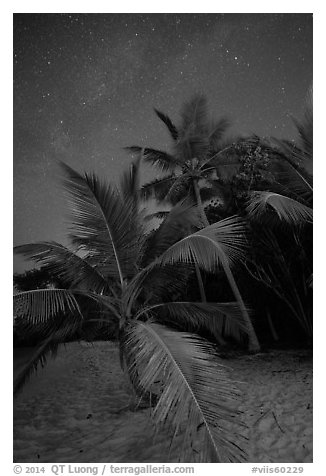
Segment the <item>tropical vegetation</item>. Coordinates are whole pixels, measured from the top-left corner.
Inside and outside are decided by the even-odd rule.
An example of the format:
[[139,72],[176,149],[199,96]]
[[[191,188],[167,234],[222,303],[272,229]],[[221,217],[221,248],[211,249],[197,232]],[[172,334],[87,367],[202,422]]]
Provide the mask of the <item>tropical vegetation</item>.
[[[143,198],[155,197],[159,202],[174,203],[182,198],[186,197],[196,203],[201,215],[203,226],[208,226],[209,222],[204,209],[203,200],[212,198],[218,194],[223,197],[226,188],[220,177],[229,177],[238,165],[238,160],[230,160],[227,152],[235,146],[229,142],[223,142],[224,136],[230,122],[224,117],[217,121],[210,120],[207,109],[207,101],[203,95],[195,95],[190,101],[185,104],[181,112],[181,124],[177,127],[165,113],[155,110],[158,116],[168,128],[173,142],[172,154],[149,148],[141,148],[137,146],[132,146],[127,148],[130,152],[139,154],[142,160],[155,166],[162,172],[170,173],[142,186],[141,193]],[[249,350],[255,352],[261,349],[252,323],[228,262],[224,262],[223,268],[234,296],[239,305],[246,323],[249,340]],[[201,290],[202,301],[207,301],[199,273],[197,270],[198,279]]]
[[[15,383],[16,393],[40,363],[64,341],[84,337],[99,323],[117,327],[121,360],[137,393],[141,398],[156,401],[153,417],[157,424],[168,424],[175,436],[182,430],[188,444],[184,458],[202,461],[237,461],[243,459],[243,453],[232,441],[231,433],[226,430],[228,424],[234,426],[237,414],[235,403],[237,391],[221,365],[214,345],[193,332],[199,327],[205,328],[213,335],[218,333],[226,315],[232,327],[245,329],[237,303],[206,303],[177,300],[173,299],[186,284],[187,270],[195,261],[200,268],[212,271],[225,262],[234,263],[244,255],[244,224],[240,218],[233,217],[202,229],[199,211],[193,204],[183,201],[177,204],[166,219],[167,226],[162,226],[155,235],[157,256],[145,265],[146,239],[141,212],[138,205],[138,163],[123,175],[119,189],[103,182],[92,174],[81,175],[66,165],[62,164],[65,175],[65,186],[71,195],[72,205],[71,249],[53,241],[15,247],[15,251],[33,260],[59,278],[65,287],[38,289],[15,294],[15,315],[26,334],[37,332],[44,336],[33,358],[24,369]],[[193,453],[194,440],[201,438],[200,453]],[[176,232],[185,236],[175,242]],[[199,435],[196,428],[203,428]]]
[[[152,416],[157,426],[168,427],[173,442],[182,435],[184,441],[181,461],[244,462],[241,418],[237,410],[240,395],[225,367],[221,365],[220,354],[233,344],[257,353],[265,342],[275,345],[284,339],[311,344],[312,331],[312,92],[310,92],[303,121],[294,121],[298,131],[297,143],[255,136],[232,139],[225,137],[229,124],[226,118],[215,121],[209,119],[205,97],[197,95],[184,105],[178,127],[165,113],[154,110],[169,131],[172,141],[171,153],[135,146],[126,148],[137,157],[121,178],[119,186],[107,183],[93,174],[81,174],[62,163],[63,183],[71,201],[71,226],[69,232],[69,247],[52,241],[18,246],[14,251],[34,261],[38,269],[23,276],[15,276],[16,293],[14,299],[15,328],[19,336],[37,343],[35,354],[15,380],[15,395],[33,373],[61,343],[74,340],[114,339],[119,346],[120,362],[133,387],[137,404],[152,407]],[[142,163],[153,165],[161,174],[154,180],[141,186],[139,176]],[[143,205],[153,198],[167,209],[147,216]],[[154,217],[160,221],[159,226],[148,233],[148,219]]]

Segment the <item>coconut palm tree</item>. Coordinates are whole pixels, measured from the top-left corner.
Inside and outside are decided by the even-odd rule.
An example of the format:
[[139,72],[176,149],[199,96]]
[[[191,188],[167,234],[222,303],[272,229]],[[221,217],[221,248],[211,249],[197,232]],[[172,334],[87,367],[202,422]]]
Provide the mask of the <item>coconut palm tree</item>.
[[141,187],[141,194],[144,199],[154,198],[158,200],[174,204],[187,195],[191,196],[200,206],[201,214],[203,207],[203,201],[216,196],[217,192],[223,193],[216,176],[216,170],[219,164],[230,168],[236,165],[229,160],[225,161],[225,154],[221,153],[231,145],[231,141],[225,143],[224,136],[230,124],[227,118],[223,117],[217,121],[209,120],[206,99],[203,95],[195,95],[191,100],[185,103],[181,111],[181,123],[177,128],[167,115],[155,109],[157,115],[167,127],[172,140],[172,152],[170,153],[150,148],[142,148],[138,146],[125,147],[129,152],[137,155],[142,153],[142,162],[155,166],[163,175]]
[[302,121],[294,120],[298,133],[298,144],[294,144],[288,141],[282,141],[274,138],[267,142],[262,141],[265,147],[268,147],[273,158],[271,165],[271,169],[274,174],[275,178],[270,190],[257,192],[253,191],[249,196],[247,212],[253,218],[259,218],[268,212],[272,213],[280,219],[292,225],[296,225],[304,223],[312,223],[313,215],[312,203],[313,201],[313,183],[312,170],[313,148],[313,104],[312,87],[307,96],[304,117]]
[[255,260],[247,260],[247,269],[255,279],[259,281],[269,288],[283,301],[302,328],[308,338],[312,337],[311,303],[309,289],[312,285],[312,250],[313,190],[312,161],[313,157],[313,112],[312,89],[310,89],[307,96],[304,117],[302,121],[294,120],[298,133],[297,143],[277,139],[261,140],[261,144],[268,152],[270,159],[268,167],[274,178],[265,190],[251,191],[248,195],[247,213],[256,230]]
[[[143,199],[154,198],[160,202],[177,203],[181,198],[188,197],[196,203],[201,215],[203,226],[208,227],[209,223],[204,208],[204,200],[209,199],[217,195],[224,196],[225,192],[225,186],[216,174],[219,173],[223,174],[223,183],[226,176],[231,175],[238,168],[239,164],[238,158],[233,155],[229,156],[226,152],[234,147],[231,143],[226,144],[222,142],[224,134],[229,126],[229,122],[226,118],[222,118],[218,121],[210,121],[208,117],[207,102],[204,96],[196,95],[182,107],[180,127],[176,127],[168,116],[156,109],[155,112],[168,128],[173,142],[173,150],[172,154],[149,148],[142,148],[138,146],[126,147],[128,151],[141,157],[143,162],[153,165],[161,171],[168,174],[142,186],[141,195]],[[228,262],[223,262],[223,268],[233,293],[242,311],[247,326],[248,338],[248,347],[251,352],[259,352],[260,346],[254,328]],[[199,271],[195,268],[203,302],[207,301]],[[160,217],[165,215],[159,212],[156,216]]]
[[[245,329],[237,303],[204,303],[173,301],[171,296],[185,286],[185,280],[179,270],[196,262],[201,269],[213,272],[221,265],[235,262],[244,255],[245,229],[242,219],[234,217],[202,229],[197,208],[192,203],[180,202],[169,215],[169,227],[163,227],[156,238],[157,253],[151,261],[146,260],[146,236],[137,197],[139,168],[136,164],[124,175],[119,188],[103,182],[93,174],[82,175],[62,163],[65,179],[64,183],[72,202],[71,215],[70,248],[54,242],[45,242],[20,246],[15,251],[33,260],[39,265],[48,269],[67,285],[60,289],[40,289],[22,292],[14,296],[15,316],[25,323],[26,332],[42,332],[44,339],[16,382],[17,391],[40,363],[44,363],[49,352],[55,351],[61,342],[82,337],[90,327],[98,322],[117,325],[121,362],[126,370],[136,391],[143,396],[154,395],[156,404],[152,415],[158,425],[168,425],[174,438],[181,433],[185,441],[183,460],[232,462],[243,460],[244,453],[233,440],[240,422],[236,409],[237,390],[221,365],[214,345],[193,333],[184,331],[189,324],[192,329],[203,326],[213,334],[220,331],[224,317],[233,325]],[[186,230],[193,229],[192,233],[175,242],[175,231],[180,229],[180,215]]]

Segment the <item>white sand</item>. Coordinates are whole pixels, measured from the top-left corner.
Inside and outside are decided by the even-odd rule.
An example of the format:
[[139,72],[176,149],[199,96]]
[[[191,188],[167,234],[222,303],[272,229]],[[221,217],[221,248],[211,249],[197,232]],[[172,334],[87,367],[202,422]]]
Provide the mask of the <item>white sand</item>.
[[[168,449],[169,441],[165,434],[160,434],[153,439],[153,426],[150,420],[148,410],[117,412],[130,403],[132,392],[120,369],[117,348],[113,343],[80,344],[74,343],[61,348],[57,359],[53,360],[32,379],[14,401],[14,462],[156,462],[178,462],[178,447],[174,448],[169,455]],[[243,403],[240,408],[244,413],[244,420],[249,427],[247,434],[249,440],[247,448],[248,462],[299,463],[312,461],[312,358],[308,351],[279,351],[229,359],[223,362],[234,370],[231,374],[234,379],[243,382],[238,385],[243,392]]]

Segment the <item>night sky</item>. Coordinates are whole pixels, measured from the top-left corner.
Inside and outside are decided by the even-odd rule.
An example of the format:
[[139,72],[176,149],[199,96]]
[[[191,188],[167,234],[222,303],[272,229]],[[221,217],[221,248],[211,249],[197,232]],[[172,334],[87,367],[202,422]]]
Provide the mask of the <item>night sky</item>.
[[[296,133],[290,116],[302,117],[305,95],[312,82],[312,14],[14,14],[14,245],[43,240],[65,241],[66,201],[61,191],[57,163],[60,159],[80,171],[92,171],[115,182],[124,167],[132,160],[122,148],[129,145],[140,145],[167,149],[170,143],[166,128],[153,111],[154,107],[166,113],[177,123],[180,106],[196,92],[204,93],[207,97],[210,111],[214,117],[229,116],[233,125],[230,133],[241,134],[255,133],[259,135],[293,139]],[[15,258],[14,271],[22,271],[27,265]],[[146,180],[152,177],[148,170],[143,173]]]

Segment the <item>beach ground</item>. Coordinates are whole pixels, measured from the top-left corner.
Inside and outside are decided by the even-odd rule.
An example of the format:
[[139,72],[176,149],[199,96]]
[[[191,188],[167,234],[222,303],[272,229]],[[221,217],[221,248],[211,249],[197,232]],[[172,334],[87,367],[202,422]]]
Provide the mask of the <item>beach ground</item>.
[[[125,409],[132,401],[132,391],[120,368],[117,347],[113,342],[98,342],[93,344],[83,343],[68,344],[60,348],[56,360],[50,359],[46,367],[30,380],[14,401],[14,462],[20,463],[63,462],[69,463],[108,462],[115,463],[178,462],[178,446],[169,451],[169,440],[166,434],[160,433],[154,437],[154,428],[149,417],[149,409],[133,411]],[[239,408],[243,413],[243,418],[248,428],[247,461],[261,463],[312,463],[312,425],[313,399],[312,390],[312,352],[307,350],[274,351],[252,355],[238,355],[223,360],[223,364],[231,368],[230,375],[236,381],[243,394],[243,400]],[[16,374],[26,360],[26,351],[19,349],[14,353],[14,371]]]

